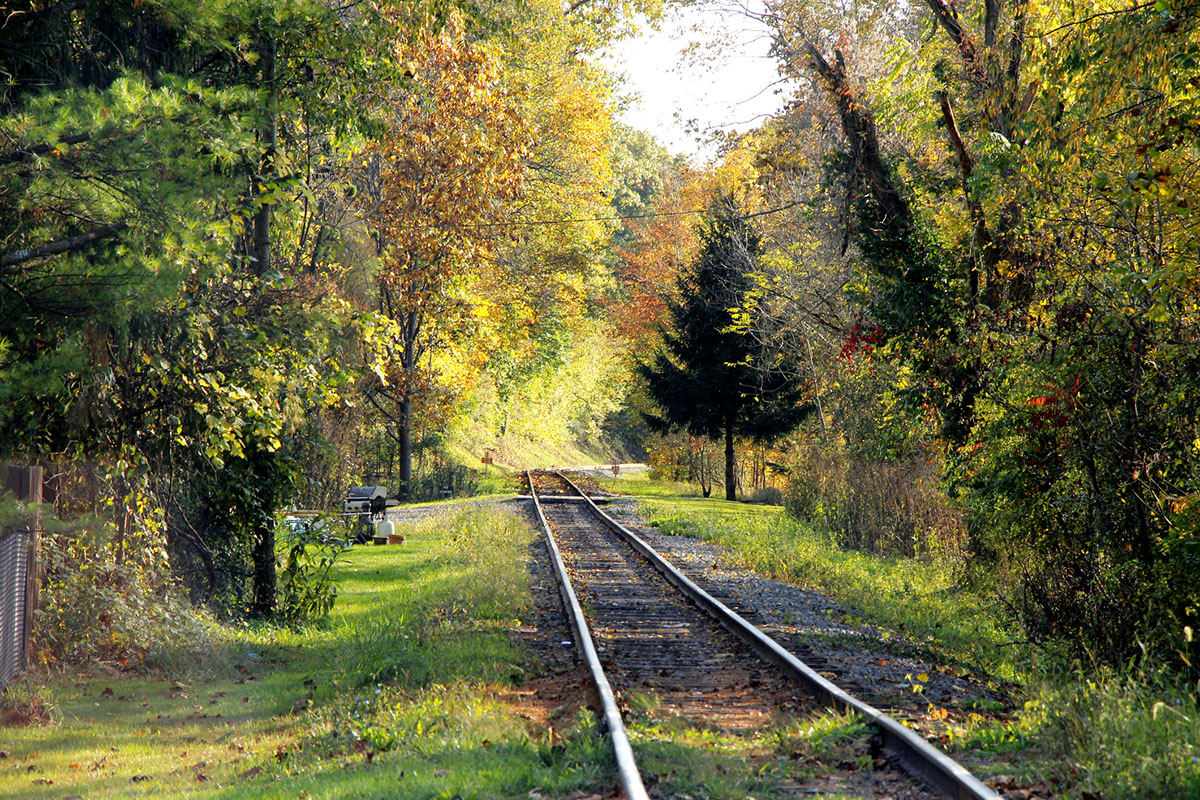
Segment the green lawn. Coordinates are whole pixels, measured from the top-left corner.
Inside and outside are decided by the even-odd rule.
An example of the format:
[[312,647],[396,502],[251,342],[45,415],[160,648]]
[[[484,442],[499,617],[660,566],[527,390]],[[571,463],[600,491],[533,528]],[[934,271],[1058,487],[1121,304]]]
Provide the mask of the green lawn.
[[216,631],[217,645],[188,670],[168,677],[135,677],[94,669],[85,674],[54,673],[48,690],[62,712],[59,726],[6,727],[0,740],[0,797],[285,797],[466,797],[529,798],[531,790],[558,797],[578,788],[607,786],[611,780],[604,747],[587,720],[550,740],[546,731],[531,730],[502,692],[536,665],[512,646],[508,632],[528,602],[524,550],[534,533],[522,520],[500,511],[477,511],[411,528],[404,546],[354,548],[339,568],[339,601],[328,623],[300,631],[260,628]]
[[597,478],[598,483],[605,489],[617,493],[636,496],[677,498],[693,496],[700,500],[701,490],[694,484],[660,480],[651,478],[649,471],[629,473],[611,477],[602,476]]

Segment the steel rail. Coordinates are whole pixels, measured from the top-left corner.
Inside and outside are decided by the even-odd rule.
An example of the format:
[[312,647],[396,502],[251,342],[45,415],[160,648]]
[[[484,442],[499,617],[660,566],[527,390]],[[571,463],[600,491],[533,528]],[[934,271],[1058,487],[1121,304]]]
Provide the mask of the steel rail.
[[847,693],[820,675],[767,635],[699,587],[643,540],[606,514],[573,482],[560,472],[554,473],[582,496],[594,514],[638,552],[672,585],[765,660],[779,667],[827,705],[846,711],[854,711],[879,732],[883,748],[895,755],[908,772],[925,780],[938,791],[955,800],[1001,800],[999,795],[967,770],[916,733],[877,709]]
[[650,800],[636,763],[631,745],[613,691],[600,662],[588,625],[569,578],[557,544],[543,513],[534,484],[532,473],[527,471],[530,492],[538,518],[544,530],[551,559],[558,578],[559,587],[567,614],[570,618],[577,643],[599,694],[605,724],[616,760],[619,783],[628,800]]

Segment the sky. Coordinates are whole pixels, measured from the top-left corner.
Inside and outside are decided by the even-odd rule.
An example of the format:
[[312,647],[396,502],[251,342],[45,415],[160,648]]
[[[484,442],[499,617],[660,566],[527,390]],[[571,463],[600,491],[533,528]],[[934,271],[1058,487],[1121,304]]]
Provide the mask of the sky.
[[683,153],[702,163],[715,155],[714,146],[698,141],[698,133],[689,129],[689,120],[696,120],[699,136],[712,129],[743,131],[760,125],[765,117],[779,110],[786,97],[772,58],[768,54],[770,40],[764,25],[739,14],[712,7],[688,7],[670,14],[657,31],[647,30],[637,38],[627,39],[608,49],[599,59],[602,64],[625,79],[619,92],[632,98],[620,116],[626,124],[651,133],[673,152]]

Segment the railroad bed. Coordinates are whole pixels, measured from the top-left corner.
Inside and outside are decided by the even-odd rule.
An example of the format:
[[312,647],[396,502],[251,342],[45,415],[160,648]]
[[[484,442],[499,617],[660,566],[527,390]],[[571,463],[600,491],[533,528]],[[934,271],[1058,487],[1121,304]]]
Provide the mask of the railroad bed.
[[583,660],[593,656],[591,667],[603,703],[607,696],[611,707],[601,710],[617,753],[622,789],[631,799],[672,796],[666,788],[652,785],[648,794],[636,766],[636,749],[630,746],[621,720],[635,707],[658,723],[716,730],[731,736],[750,735],[818,715],[831,706],[856,709],[871,726],[852,746],[856,759],[836,774],[808,776],[801,770],[781,781],[776,794],[794,796],[834,793],[893,800],[942,797],[997,798],[996,794],[916,736],[870,708],[847,697],[807,668],[777,662],[795,657],[781,655],[739,626],[747,623],[724,615],[721,604],[709,596],[686,597],[676,585],[691,583],[679,574],[669,580],[671,567],[653,566],[648,546],[600,512],[574,484],[558,473],[536,472],[525,475],[539,517],[543,520],[552,557],[560,559],[570,586],[561,587],[568,617],[576,617]]

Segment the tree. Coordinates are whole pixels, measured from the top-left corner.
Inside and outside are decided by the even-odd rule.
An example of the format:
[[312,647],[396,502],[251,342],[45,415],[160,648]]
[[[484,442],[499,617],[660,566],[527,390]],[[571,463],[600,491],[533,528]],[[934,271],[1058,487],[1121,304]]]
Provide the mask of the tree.
[[420,365],[437,342],[437,325],[447,326],[467,312],[466,293],[472,273],[487,254],[501,208],[522,194],[527,132],[514,100],[501,83],[501,63],[496,48],[469,40],[461,15],[452,14],[442,25],[425,29],[400,54],[411,66],[411,84],[395,104],[388,132],[368,162],[364,210],[373,229],[382,261],[380,280],[380,310],[391,323],[389,372],[367,390],[371,401],[393,418],[400,450],[400,491],[404,495],[412,478],[413,402],[429,395],[434,377]]
[[736,500],[734,440],[739,433],[760,441],[776,437],[794,429],[814,408],[806,400],[809,387],[797,383],[788,354],[764,354],[749,334],[733,327],[735,314],[742,308],[756,285],[752,276],[762,249],[759,234],[739,209],[731,195],[721,195],[711,205],[699,231],[701,249],[693,270],[679,278],[679,297],[668,304],[672,327],[663,330],[663,348],[650,363],[638,367],[662,415],[647,417],[652,426],[663,431],[681,427],[696,435],[725,438],[725,499]]
[[[839,381],[837,405],[846,408],[856,386],[869,409],[872,394],[906,432],[936,420],[938,431],[889,441],[883,426],[857,426],[876,451],[943,451],[950,492],[966,507],[974,571],[1021,601],[1015,609],[1032,638],[1062,638],[1088,657],[1119,663],[1144,643],[1171,649],[1172,630],[1197,618],[1194,544],[1196,487],[1197,241],[1197,12],[1196,0],[1105,6],[1001,0],[907,4],[784,1],[771,6],[777,53],[789,75],[810,77],[812,91],[788,113],[796,127],[770,155],[777,186],[792,179],[792,167],[819,128],[837,128],[839,146],[806,170],[840,196],[847,233],[841,250],[853,260],[844,292],[849,310],[866,312],[845,337],[844,358],[855,357],[856,381]],[[884,360],[903,380],[880,381]]]
[[[273,513],[289,499],[287,490],[251,496],[214,484],[252,474],[284,487],[293,470],[282,448],[304,417],[333,402],[357,358],[353,308],[344,302],[337,256],[346,195],[343,147],[374,127],[363,95],[394,77],[389,41],[399,35],[373,2],[338,8],[321,2],[227,4],[188,0],[178,4],[132,2],[64,4],[12,14],[0,34],[0,67],[9,78],[0,101],[0,332],[0,451],[30,458],[71,458],[112,467],[116,494],[128,498],[134,475],[155,474],[163,485],[202,486],[207,475],[228,520],[238,520],[235,536],[253,541],[255,608],[266,616],[275,606]],[[125,553],[125,529],[118,525],[117,552]],[[225,537],[210,529],[208,544]]]

